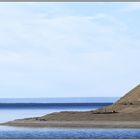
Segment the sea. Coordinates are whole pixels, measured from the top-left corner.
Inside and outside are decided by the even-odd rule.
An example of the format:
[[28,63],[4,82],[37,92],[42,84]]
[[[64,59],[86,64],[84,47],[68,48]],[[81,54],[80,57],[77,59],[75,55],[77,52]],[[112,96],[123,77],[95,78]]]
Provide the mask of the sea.
[[[53,112],[68,111],[86,111],[93,110],[107,106],[112,104],[119,98],[117,97],[89,97],[87,98],[16,98],[12,99],[4,98],[0,98],[0,123],[4,123],[5,122],[23,118],[34,117],[42,116]],[[94,138],[101,139],[121,139],[125,138],[134,139],[132,138],[139,139],[140,137],[140,129],[110,129],[88,128],[52,128],[30,127],[20,127],[6,126],[0,125],[0,139],[96,139]]]

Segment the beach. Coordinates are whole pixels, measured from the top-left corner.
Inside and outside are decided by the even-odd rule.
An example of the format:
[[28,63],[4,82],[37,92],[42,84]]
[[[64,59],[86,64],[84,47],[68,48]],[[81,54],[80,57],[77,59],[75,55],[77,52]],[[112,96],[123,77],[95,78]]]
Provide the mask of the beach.
[[44,116],[30,118],[20,119],[3,123],[2,125],[18,126],[47,127],[78,127],[82,128],[84,127],[91,128],[89,127],[96,128],[140,128],[140,84],[131,90],[116,102],[114,104],[103,107],[95,110],[85,111],[66,111],[56,112],[44,115]]
[[94,114],[94,111],[80,112],[68,112],[64,111],[66,112],[54,113],[48,114],[46,118],[45,116],[45,120],[43,115],[43,117],[41,117],[21,119],[13,121],[8,121],[10,122],[3,123],[3,125],[15,126],[34,127],[64,127],[89,128],[140,128],[140,114],[123,113],[107,114]]
[[13,126],[26,127],[54,127],[71,128],[140,128],[140,122],[138,121],[41,121],[43,122],[37,121],[15,121],[11,122],[5,123],[5,125]]

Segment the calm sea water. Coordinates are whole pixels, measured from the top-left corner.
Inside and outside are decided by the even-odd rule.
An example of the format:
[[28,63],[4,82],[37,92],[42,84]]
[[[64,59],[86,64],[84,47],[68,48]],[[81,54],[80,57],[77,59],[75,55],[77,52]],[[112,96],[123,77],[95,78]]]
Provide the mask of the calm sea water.
[[[79,110],[83,111],[88,110],[93,110],[105,106],[109,105],[114,102],[117,98],[97,98],[92,100],[91,98],[76,98],[66,99],[61,99],[10,99],[0,99],[0,122],[4,122],[16,119],[30,117],[40,116],[53,112],[66,111],[75,110],[79,111]],[[105,138],[140,138],[140,130],[138,129],[89,129],[75,128],[77,129],[68,128],[62,129],[64,128],[35,128],[29,127],[31,128],[21,127],[0,126],[0,137],[1,139],[8,138],[26,138],[24,139],[33,138],[40,139],[51,138],[55,139],[56,138]]]
[[5,98],[0,98],[0,122],[5,122],[11,120],[30,117],[35,117],[44,115],[50,113],[55,112],[77,110],[75,111],[81,110],[79,111],[89,110],[93,109],[92,110],[108,105],[117,100],[117,98],[95,98],[89,97],[91,98],[20,98],[15,99]]

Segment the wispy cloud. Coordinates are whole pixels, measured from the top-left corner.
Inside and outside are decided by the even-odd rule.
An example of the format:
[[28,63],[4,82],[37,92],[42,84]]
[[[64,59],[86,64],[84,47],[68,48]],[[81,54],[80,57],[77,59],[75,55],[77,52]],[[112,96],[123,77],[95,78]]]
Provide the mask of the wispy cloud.
[[130,3],[132,2],[128,3],[127,3],[126,7],[122,10],[125,12],[132,12],[140,10],[140,3],[138,2]]
[[[69,6],[66,3],[67,8],[61,8],[65,5],[57,4],[18,4],[2,4],[0,11],[0,36],[0,66],[3,68],[0,70],[1,82],[0,90],[1,88],[2,97],[21,96],[19,93],[24,93],[22,96],[26,97],[53,96],[118,96],[135,84],[139,81],[138,72],[140,68],[136,63],[139,58],[140,49],[139,48],[140,43],[138,39],[131,36],[130,31],[131,31],[130,24],[122,17],[116,14],[112,15],[104,9],[104,14],[102,7],[107,7],[107,4],[98,5],[101,10],[99,11],[92,8],[92,12],[90,14],[82,12],[82,8],[76,13],[78,5],[71,10]],[[118,11],[120,10],[118,6]],[[80,10],[82,14],[80,15]],[[95,7],[93,3],[93,7]],[[114,95],[110,94],[114,93]]]

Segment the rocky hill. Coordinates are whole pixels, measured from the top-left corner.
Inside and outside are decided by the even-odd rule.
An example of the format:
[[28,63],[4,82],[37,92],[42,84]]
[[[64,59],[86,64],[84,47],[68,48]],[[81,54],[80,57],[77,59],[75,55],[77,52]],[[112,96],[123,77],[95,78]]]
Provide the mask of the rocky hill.
[[108,120],[109,118],[112,120],[120,120],[118,119],[125,120],[140,120],[140,85],[138,85],[130,91],[124,96],[121,98],[116,102],[113,105],[102,108],[103,109],[98,109],[94,111],[80,112],[67,112],[53,113],[43,116],[37,119],[42,120],[66,120],[64,121],[71,120],[105,120],[103,119]]
[[111,112],[129,113],[131,112],[140,113],[140,84],[138,85],[127,93],[126,95],[121,98],[115,103],[112,105],[99,110],[95,110],[98,112],[109,112],[113,111]]

